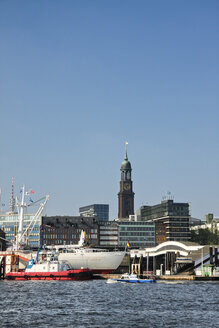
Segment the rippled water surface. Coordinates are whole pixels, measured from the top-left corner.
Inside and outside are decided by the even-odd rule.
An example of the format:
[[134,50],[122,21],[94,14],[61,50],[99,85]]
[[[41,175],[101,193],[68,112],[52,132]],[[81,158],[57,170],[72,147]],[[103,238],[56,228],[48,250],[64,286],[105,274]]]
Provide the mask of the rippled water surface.
[[213,283],[193,282],[165,283],[159,282],[155,284],[126,284],[120,283],[108,284],[103,280],[95,280],[93,281],[78,282],[68,281],[64,282],[48,281],[44,282],[40,281],[14,282],[16,281],[0,281],[0,327],[120,327],[219,327],[219,283]]

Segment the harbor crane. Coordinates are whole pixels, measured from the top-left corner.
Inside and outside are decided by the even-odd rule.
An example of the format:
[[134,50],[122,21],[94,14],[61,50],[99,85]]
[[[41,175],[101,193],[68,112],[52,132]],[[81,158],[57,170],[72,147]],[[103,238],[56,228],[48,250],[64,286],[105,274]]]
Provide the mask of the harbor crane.
[[[32,200],[31,204],[27,204],[25,201],[25,196],[29,195],[29,193],[25,192],[25,188],[24,184],[20,192],[22,193],[20,203],[16,197],[16,205],[18,209],[18,230],[17,235],[13,244],[13,250],[17,251],[23,249],[26,244],[27,240],[25,236],[32,224],[32,227],[30,234],[31,233],[35,224],[37,220],[40,216],[41,215],[46,204],[49,199],[49,194],[44,197],[34,202]],[[30,206],[32,206],[41,201],[43,201],[40,205],[40,206],[36,213],[33,217],[26,229],[24,231],[24,209]]]

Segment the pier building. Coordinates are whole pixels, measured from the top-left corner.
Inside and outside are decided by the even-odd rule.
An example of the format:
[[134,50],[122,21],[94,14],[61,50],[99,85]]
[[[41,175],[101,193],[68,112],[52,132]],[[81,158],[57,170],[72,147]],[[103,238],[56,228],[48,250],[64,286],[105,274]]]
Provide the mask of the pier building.
[[145,271],[150,271],[158,275],[167,275],[182,273],[201,275],[203,274],[203,266],[213,266],[217,270],[219,263],[218,256],[218,252],[219,246],[212,246],[206,245],[204,246],[189,242],[184,242],[168,241],[154,247],[148,247],[144,249],[138,249],[140,250],[132,249],[130,251],[130,264],[132,268],[132,271],[142,272]]
[[98,218],[99,221],[108,221],[109,219],[109,205],[107,204],[94,204],[85,206],[79,208],[79,215],[85,217],[93,217]]

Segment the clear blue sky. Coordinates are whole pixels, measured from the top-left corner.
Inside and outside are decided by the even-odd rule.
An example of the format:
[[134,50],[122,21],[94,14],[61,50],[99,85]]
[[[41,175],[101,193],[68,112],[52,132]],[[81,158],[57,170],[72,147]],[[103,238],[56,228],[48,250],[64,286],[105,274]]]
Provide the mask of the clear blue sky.
[[35,190],[35,199],[47,194],[51,197],[46,209],[47,215],[77,215],[79,207],[94,203],[108,203],[110,207],[110,219],[118,216],[118,198],[121,163],[124,157],[125,141],[129,141],[128,156],[133,168],[133,183],[135,195],[135,210],[143,204],[155,205],[160,202],[167,191],[173,193],[175,201],[191,203],[192,216],[202,218],[207,213],[212,212],[219,218],[219,1],[208,1],[196,0],[178,1],[78,0],[64,0],[14,1],[0,0],[0,186],[2,190],[2,200],[8,208],[12,176],[14,177],[16,195],[22,183]]

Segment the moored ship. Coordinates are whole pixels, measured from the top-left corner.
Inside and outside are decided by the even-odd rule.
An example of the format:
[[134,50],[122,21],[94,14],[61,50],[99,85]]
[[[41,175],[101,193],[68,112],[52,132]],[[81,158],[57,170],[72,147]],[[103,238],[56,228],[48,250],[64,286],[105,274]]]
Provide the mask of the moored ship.
[[58,259],[61,260],[65,260],[76,269],[80,269],[82,267],[89,268],[94,274],[99,273],[103,274],[110,273],[117,269],[121,263],[125,255],[126,251],[110,251],[103,249],[94,248],[86,247],[86,244],[84,232],[82,229],[80,241],[77,245],[60,245],[50,247],[54,248],[59,252]]
[[121,263],[124,257],[125,252],[115,251],[109,251],[97,249],[88,248],[76,249],[67,248],[61,253],[59,253],[59,260],[66,260],[72,265],[74,265],[74,268],[86,267],[90,269],[94,273],[110,273],[117,269]]
[[29,260],[26,267],[23,271],[15,272],[10,272],[6,274],[6,278],[12,280],[80,280],[78,281],[84,280],[88,280],[92,279],[92,274],[91,270],[83,268],[77,269],[71,267],[67,261],[58,261],[58,255],[56,254],[47,253],[45,260],[41,260],[35,263],[33,259]]

